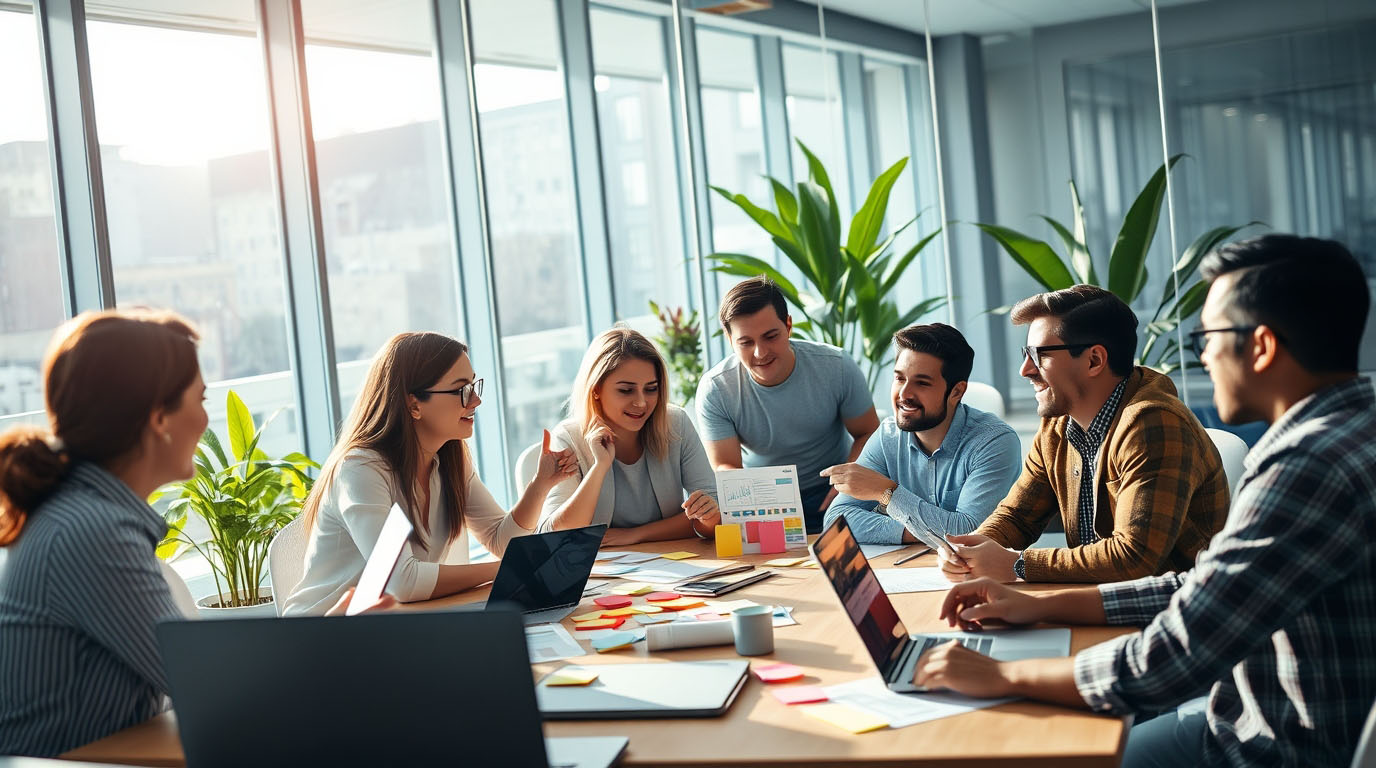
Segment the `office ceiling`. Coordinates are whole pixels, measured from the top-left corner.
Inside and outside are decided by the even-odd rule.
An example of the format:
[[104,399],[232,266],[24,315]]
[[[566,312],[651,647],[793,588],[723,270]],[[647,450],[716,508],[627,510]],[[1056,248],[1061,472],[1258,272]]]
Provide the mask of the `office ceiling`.
[[[930,15],[933,34],[941,35],[964,33],[980,36],[1012,32],[1033,28],[1134,13],[1144,13],[1150,10],[1150,0],[930,0]],[[813,5],[821,3],[824,10],[840,12],[920,33],[925,29],[923,0],[802,0]],[[1157,0],[1159,7],[1199,2],[1203,0]]]

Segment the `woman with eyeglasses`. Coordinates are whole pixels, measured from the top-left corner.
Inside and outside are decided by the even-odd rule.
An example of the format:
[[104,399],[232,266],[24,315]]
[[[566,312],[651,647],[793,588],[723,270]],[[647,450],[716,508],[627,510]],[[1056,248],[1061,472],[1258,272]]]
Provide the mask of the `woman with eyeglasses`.
[[596,338],[583,358],[570,401],[571,418],[554,429],[554,440],[572,448],[579,477],[561,481],[545,500],[541,530],[567,529],[595,524],[609,524],[603,546],[623,546],[642,542],[711,535],[720,519],[714,473],[693,424],[684,410],[667,404],[667,367],[656,349],[640,332],[617,326]]
[[570,451],[550,452],[547,435],[535,477],[510,513],[502,509],[478,477],[464,441],[473,434],[474,414],[481,402],[482,380],[477,377],[464,344],[436,333],[403,333],[392,338],[378,353],[336,445],[304,505],[303,518],[309,533],[304,576],[285,602],[285,615],[320,614],[358,581],[393,504],[399,505],[415,529],[397,564],[387,591],[401,602],[417,601],[450,595],[494,579],[498,562],[468,564],[469,534],[500,559],[510,539],[535,530],[542,503],[552,487],[577,469]]

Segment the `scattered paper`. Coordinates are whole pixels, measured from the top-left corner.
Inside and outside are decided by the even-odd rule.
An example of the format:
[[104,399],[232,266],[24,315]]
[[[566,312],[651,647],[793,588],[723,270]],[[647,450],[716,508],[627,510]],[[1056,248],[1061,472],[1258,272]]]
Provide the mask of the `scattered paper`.
[[646,615],[639,615],[635,616],[635,620],[642,625],[649,625],[675,621],[677,618],[675,614],[669,613],[668,614]]
[[626,556],[636,554],[636,553],[629,551],[599,551],[595,559],[599,561],[615,560]]
[[591,576],[614,577],[633,572],[639,568],[635,565],[623,565],[619,564],[599,565],[595,565],[591,570]]
[[738,599],[729,601],[709,601],[705,604],[720,614],[728,614],[737,609],[757,605],[757,603],[747,599]]
[[646,631],[643,627],[635,626],[630,626],[625,629],[605,629],[589,633],[586,637],[591,641],[595,641],[613,635],[619,635],[630,634],[632,637],[632,642],[637,642],[644,641],[646,637]]
[[796,625],[799,623],[792,616],[793,607],[775,606],[772,618],[773,627],[780,627]]
[[827,694],[820,687],[807,685],[792,686],[770,689],[771,694],[782,703],[790,705],[824,702],[828,700]]
[[650,614],[660,613],[664,610],[655,604],[646,604],[629,606],[628,609],[637,613]]
[[892,728],[899,728],[1002,704],[1014,699],[978,699],[947,692],[936,692],[917,694],[900,694],[889,690],[881,678],[871,677],[824,688],[831,702],[840,703],[884,721]]
[[622,631],[605,634],[591,639],[591,644],[594,650],[601,653],[628,647],[637,640],[636,635],[629,631]]
[[666,559],[678,561],[698,557],[697,553],[682,551],[660,554],[659,557]]
[[526,640],[530,663],[536,663],[560,660],[584,655],[583,649],[564,627],[557,623],[549,623],[525,627]]
[[601,615],[604,618],[611,618],[635,615],[640,612],[637,607],[631,606],[623,608],[603,611]]
[[893,552],[902,549],[907,545],[862,544],[860,548],[867,560],[871,560],[885,554]]
[[920,567],[918,568],[883,568],[874,570],[883,591],[889,594],[932,591],[948,591],[953,584],[942,575],[940,568],[934,567]]
[[603,611],[599,610],[574,616],[571,617],[574,622],[584,622],[599,619],[603,617]]
[[637,564],[652,560],[662,556],[656,553],[630,552],[626,554],[618,559],[617,564]]
[[601,619],[579,622],[575,624],[575,630],[580,631],[586,631],[608,629],[613,629],[618,627],[625,622],[625,618],[613,618],[609,619]]
[[597,679],[598,673],[572,666],[567,666],[545,677],[543,684],[547,686],[581,686],[586,685]]
[[620,578],[655,584],[672,584],[702,576],[718,567],[713,565],[697,565],[692,563],[660,558],[643,564],[635,571],[618,577]]
[[886,721],[867,712],[860,711],[838,703],[824,703],[805,706],[800,709],[809,716],[835,726],[854,734],[859,734],[884,728],[889,725]]
[[644,595],[654,591],[655,587],[653,585],[636,582],[613,586],[609,591],[613,594],[627,596],[635,596]]
[[768,561],[763,565],[774,567],[793,567],[801,564],[807,561],[809,557],[788,557],[784,558],[778,558]]

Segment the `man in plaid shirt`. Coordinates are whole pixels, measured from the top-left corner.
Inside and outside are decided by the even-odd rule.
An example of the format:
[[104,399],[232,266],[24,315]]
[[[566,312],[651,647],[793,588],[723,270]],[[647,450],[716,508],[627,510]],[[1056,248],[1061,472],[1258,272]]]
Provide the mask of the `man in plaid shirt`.
[[1348,251],[1336,242],[1271,235],[1224,247],[1206,259],[1200,270],[1212,283],[1192,342],[1212,377],[1220,418],[1231,424],[1265,418],[1272,426],[1249,454],[1228,521],[1191,570],[1041,596],[1028,595],[985,578],[953,587],[942,608],[942,618],[973,630],[986,621],[1142,625],[1145,629],[1087,649],[1074,657],[1002,663],[948,643],[920,660],[915,682],[981,696],[1019,695],[1116,714],[1172,711],[1134,726],[1127,741],[1123,766],[1212,764],[1347,766],[1376,695],[1376,400],[1370,379],[1357,376],[1358,352],[1370,302],[1365,277]]

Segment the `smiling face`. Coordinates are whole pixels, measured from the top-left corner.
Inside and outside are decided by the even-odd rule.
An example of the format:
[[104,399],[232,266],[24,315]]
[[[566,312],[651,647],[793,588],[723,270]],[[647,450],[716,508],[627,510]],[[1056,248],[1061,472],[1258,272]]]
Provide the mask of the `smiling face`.
[[[1087,351],[1082,351],[1078,357],[1072,356],[1069,350],[1057,350],[1041,354],[1037,364],[1025,356],[1019,373],[1032,384],[1038,406],[1038,417],[1051,418],[1069,414],[1077,400],[1083,398],[1085,387],[1084,381]],[[1027,346],[1043,346],[1058,345],[1067,343],[1055,332],[1055,317],[1040,317],[1030,323],[1028,333]]]
[[[466,406],[458,393],[437,393],[429,395],[423,400],[415,395],[408,395],[416,433],[422,445],[438,447],[452,440],[465,440],[472,436],[474,428],[474,412],[482,401],[477,394],[470,395]],[[468,355],[463,353],[440,379],[425,388],[429,390],[457,390],[472,383],[476,376]]]
[[896,359],[891,394],[896,424],[901,430],[911,432],[923,432],[939,425],[945,421],[953,404],[952,400],[958,401],[961,391],[953,390],[948,398],[947,384],[941,373],[942,361],[934,355],[902,348]]
[[654,365],[648,361],[633,357],[610,371],[596,391],[599,417],[615,430],[634,433],[640,431],[644,427],[655,410],[661,395],[662,383],[659,379]]
[[794,354],[789,342],[791,330],[791,318],[781,320],[773,307],[769,306],[755,313],[732,319],[727,331],[735,352],[754,380],[762,386],[774,386],[786,380],[793,370]]

